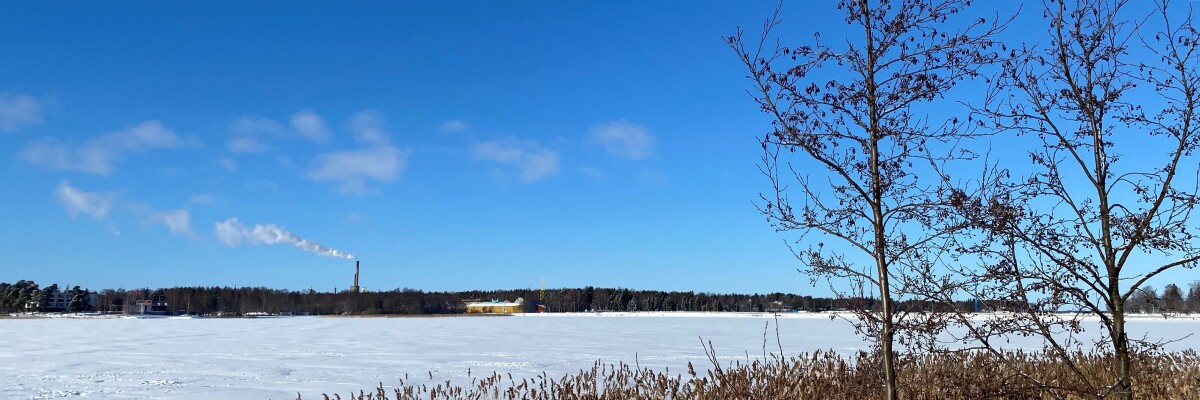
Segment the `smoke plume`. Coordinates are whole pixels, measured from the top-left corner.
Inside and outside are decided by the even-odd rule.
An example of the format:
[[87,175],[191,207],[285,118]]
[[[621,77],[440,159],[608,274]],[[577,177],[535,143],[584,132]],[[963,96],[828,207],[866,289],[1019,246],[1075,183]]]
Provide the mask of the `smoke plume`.
[[255,224],[253,228],[246,227],[239,222],[238,218],[234,217],[215,224],[216,233],[220,242],[227,246],[237,246],[244,242],[253,245],[265,244],[269,245],[280,244],[291,244],[303,250],[320,255],[348,259],[353,259],[357,257],[343,251],[326,247],[312,240],[301,238],[282,227],[271,224]]

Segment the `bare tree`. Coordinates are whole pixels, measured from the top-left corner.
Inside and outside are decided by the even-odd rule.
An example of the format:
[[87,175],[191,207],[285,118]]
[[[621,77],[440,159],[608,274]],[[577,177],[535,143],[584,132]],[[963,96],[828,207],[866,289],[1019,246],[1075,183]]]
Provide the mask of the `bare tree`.
[[[1133,354],[1154,349],[1157,342],[1128,337],[1125,314],[1136,306],[1130,300],[1151,290],[1145,286],[1150,279],[1171,268],[1194,267],[1200,258],[1196,222],[1189,217],[1198,202],[1197,177],[1200,172],[1194,153],[1200,141],[1200,52],[1200,38],[1192,22],[1190,9],[1178,10],[1158,1],[1153,18],[1126,13],[1127,0],[1046,0],[1044,10],[1049,32],[1045,45],[1015,50],[984,105],[976,110],[1000,133],[1014,133],[1036,143],[1028,153],[1028,162],[1012,162],[986,175],[977,190],[956,192],[953,201],[970,221],[987,233],[964,252],[984,257],[985,267],[967,273],[977,295],[998,304],[1020,305],[1014,314],[982,323],[967,321],[970,335],[990,348],[990,339],[1011,334],[1036,335],[1046,339],[1049,351],[1074,368],[1077,382],[1070,388],[1043,383],[1056,398],[1064,391],[1086,392],[1088,396],[1132,398]],[[1096,347],[1114,352],[1115,382],[1092,382],[1071,363],[1071,355]],[[1071,333],[1080,331],[1082,314],[1095,316],[1104,329],[1100,343],[1083,343]],[[1061,311],[1077,311],[1066,317]]]
[[[955,147],[968,134],[966,121],[945,114],[945,93],[963,81],[980,75],[980,69],[998,59],[994,37],[1008,22],[961,16],[971,0],[843,0],[837,4],[856,35],[825,44],[820,33],[802,45],[790,48],[771,41],[771,30],[779,24],[779,10],[765,23],[760,37],[748,43],[741,30],[727,41],[746,66],[754,84],[750,94],[772,121],[773,128],[760,140],[765,153],[760,168],[774,186],[758,206],[778,231],[799,231],[793,252],[811,276],[828,279],[840,295],[856,300],[856,328],[879,346],[887,399],[897,399],[896,344],[915,344],[921,335],[937,332],[934,314],[908,313],[895,307],[896,303],[916,296],[923,277],[930,275],[954,226],[945,225],[950,214],[938,207],[946,196],[940,190],[942,178],[933,166],[973,155]],[[798,153],[797,165],[788,159]]]

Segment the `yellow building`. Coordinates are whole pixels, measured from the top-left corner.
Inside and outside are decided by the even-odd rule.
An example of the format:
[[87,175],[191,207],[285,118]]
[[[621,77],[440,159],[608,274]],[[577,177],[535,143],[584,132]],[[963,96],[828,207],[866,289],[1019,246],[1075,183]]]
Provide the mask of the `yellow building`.
[[476,301],[466,303],[466,312],[469,314],[511,314],[524,312],[524,299],[518,298],[515,302],[485,301]]

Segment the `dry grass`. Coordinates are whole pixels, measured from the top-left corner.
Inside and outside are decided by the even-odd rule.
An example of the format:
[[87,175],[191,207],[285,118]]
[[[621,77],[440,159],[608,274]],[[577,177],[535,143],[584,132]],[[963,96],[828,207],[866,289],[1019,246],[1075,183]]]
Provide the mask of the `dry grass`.
[[[861,352],[852,357],[844,357],[832,352],[817,352],[783,359],[778,358],[724,366],[717,365],[705,372],[698,372],[690,365],[686,374],[672,375],[622,364],[614,365],[595,363],[591,368],[555,379],[545,375],[521,380],[497,373],[481,378],[472,377],[469,385],[457,386],[448,381],[435,382],[431,373],[426,384],[402,379],[396,388],[388,389],[381,386],[370,392],[351,393],[347,398],[367,400],[458,399],[858,399],[878,398],[882,388],[882,377],[875,354]],[[1056,394],[1068,399],[1105,398],[1104,388],[1089,388],[1063,363],[1039,353],[1009,352],[1006,357],[1028,375],[1023,376],[998,357],[977,351],[946,354],[906,355],[901,360],[902,399],[1051,399]],[[1193,349],[1182,352],[1139,356],[1136,361],[1135,395],[1141,399],[1200,399],[1200,356]],[[1072,358],[1091,382],[1113,382],[1115,378],[1111,355],[1078,354]],[[336,394],[323,399],[343,399]]]

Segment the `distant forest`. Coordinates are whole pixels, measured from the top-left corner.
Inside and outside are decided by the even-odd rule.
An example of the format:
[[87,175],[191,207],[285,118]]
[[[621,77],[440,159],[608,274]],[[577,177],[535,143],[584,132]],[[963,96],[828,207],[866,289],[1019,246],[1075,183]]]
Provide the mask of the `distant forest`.
[[[756,312],[822,311],[849,308],[856,302],[871,301],[862,299],[836,299],[786,293],[748,294],[721,294],[698,292],[673,292],[616,288],[589,288],[525,289],[483,291],[435,292],[410,289],[354,293],[346,292],[291,291],[258,287],[180,287],[156,289],[107,289],[95,292],[86,306],[87,311],[121,312],[128,305],[140,300],[165,303],[173,310],[185,314],[236,315],[252,313],[285,313],[319,315],[342,314],[360,315],[381,314],[453,314],[466,312],[464,300],[539,301],[551,312],[622,311],[673,311]],[[44,311],[47,296],[33,281],[20,281],[16,284],[0,283],[0,308],[5,312]],[[960,306],[967,311],[974,305],[964,301]]]
[[[165,303],[178,313],[217,315],[241,315],[253,313],[313,315],[432,314],[466,313],[465,300],[538,300],[551,312],[653,311],[768,312],[810,311],[815,312],[873,306],[875,300],[867,299],[817,297],[787,293],[747,294],[721,294],[698,292],[674,292],[617,288],[593,288],[523,289],[485,291],[429,292],[412,289],[355,293],[341,292],[294,291],[255,287],[179,287],[159,289],[107,289],[99,291],[84,291],[92,296],[81,296],[78,287],[73,288],[75,303],[71,310],[53,309],[47,307],[57,284],[43,289],[33,282],[23,280],[13,284],[0,282],[0,310],[6,313],[29,311],[86,311],[121,312],[126,306],[140,300]],[[1142,312],[1200,312],[1200,282],[1192,284],[1185,299],[1177,285],[1167,285],[1161,297],[1151,289],[1139,293],[1138,310]],[[908,301],[899,304],[905,310],[946,311],[946,305]],[[976,304],[967,299],[952,305],[959,311],[974,311]]]

